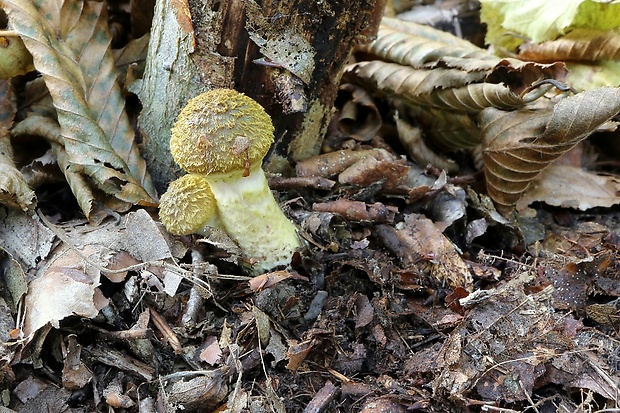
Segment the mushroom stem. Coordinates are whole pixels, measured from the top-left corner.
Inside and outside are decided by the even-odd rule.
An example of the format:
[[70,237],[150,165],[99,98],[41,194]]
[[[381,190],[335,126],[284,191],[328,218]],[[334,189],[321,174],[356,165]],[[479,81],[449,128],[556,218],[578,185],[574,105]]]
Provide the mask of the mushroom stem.
[[208,181],[215,198],[221,222],[226,232],[240,247],[244,254],[250,261],[254,273],[259,274],[278,266],[290,264],[290,259],[300,243],[295,227],[282,212],[269,188],[266,177],[259,162],[251,166],[248,176],[243,176],[247,171],[237,170],[226,173],[215,173],[205,176]]

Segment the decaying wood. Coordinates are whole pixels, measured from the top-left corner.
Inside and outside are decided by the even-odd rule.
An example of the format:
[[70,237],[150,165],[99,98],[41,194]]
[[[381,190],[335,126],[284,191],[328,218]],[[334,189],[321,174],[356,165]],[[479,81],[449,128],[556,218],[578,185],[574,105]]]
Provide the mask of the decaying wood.
[[171,2],[158,0],[155,12],[146,74],[140,92],[144,107],[140,122],[144,138],[144,153],[159,191],[179,173],[168,152],[169,130],[182,106],[192,97],[209,88],[231,87],[246,93],[264,106],[274,121],[276,142],[267,162],[267,169],[276,172],[291,171],[289,164],[318,154],[324,133],[330,120],[340,78],[351,51],[356,44],[370,42],[376,32],[386,0],[365,0],[350,2],[333,0],[319,2],[308,0],[295,1],[213,0],[176,0]]

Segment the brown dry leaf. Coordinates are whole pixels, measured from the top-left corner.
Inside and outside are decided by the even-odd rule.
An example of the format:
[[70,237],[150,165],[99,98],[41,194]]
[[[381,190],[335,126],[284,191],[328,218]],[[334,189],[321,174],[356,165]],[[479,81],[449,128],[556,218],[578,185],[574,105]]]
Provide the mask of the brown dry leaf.
[[423,25],[408,21],[395,18],[383,17],[381,23],[381,27],[423,38],[448,45],[478,51],[482,50],[470,42],[447,32],[435,29],[426,25]]
[[569,150],[620,111],[620,89],[612,88],[603,88],[585,92],[563,99],[551,109],[523,110],[504,112],[490,107],[481,113],[480,120],[482,131],[483,155],[488,193],[502,213],[508,213],[521,197],[527,187],[550,163]]
[[414,68],[435,68],[440,66],[462,70],[466,72],[480,72],[486,76],[495,83],[503,82],[519,93],[534,82],[544,78],[551,78],[562,81],[566,75],[566,70],[563,64],[559,62],[547,65],[534,62],[529,62],[516,59],[502,59],[487,51],[445,32],[415,24],[404,22],[395,23],[393,19],[385,19],[381,25],[375,41],[361,49],[376,56],[381,60],[397,63]]
[[397,158],[384,149],[374,148],[376,149],[362,150],[357,151],[351,150],[343,150],[331,152],[324,154],[315,156],[301,161],[296,164],[296,174],[301,177],[308,176],[320,176],[329,178],[339,174],[347,168],[364,158],[368,157],[372,157],[378,160],[386,160],[393,161]]
[[330,212],[341,216],[350,221],[364,221],[376,223],[392,223],[398,210],[396,207],[392,207],[379,203],[368,204],[361,201],[354,201],[346,199],[339,199],[335,201],[320,203],[313,203],[312,210],[320,212]]
[[436,68],[432,69],[416,69],[398,64],[380,61],[359,62],[350,67],[350,75],[354,76],[362,83],[380,91],[391,97],[397,97],[412,106],[426,106],[438,109],[466,112],[478,112],[488,107],[494,107],[506,110],[518,108],[539,98],[550,89],[552,85],[543,85],[522,96],[504,84],[486,82],[478,83],[472,83],[483,78],[483,74],[453,69]]
[[[14,27],[33,56],[35,66],[41,73],[52,97],[60,129],[60,139],[55,140],[56,144],[64,146],[67,158],[66,173],[83,175],[98,189],[117,199],[114,209],[121,211],[127,209],[130,204],[153,204],[155,193],[133,138],[133,133],[124,110],[124,101],[116,81],[117,74],[110,48],[110,38],[106,25],[105,7],[103,3],[86,2],[39,1],[34,3],[9,0],[2,3]],[[79,203],[88,217],[92,211],[92,204],[83,201]]]
[[212,366],[213,366],[219,362],[222,355],[222,351],[219,346],[217,337],[213,336],[206,337],[199,356],[200,360],[205,362]]
[[542,201],[549,205],[567,208],[576,208],[580,210],[585,210],[596,207],[608,207],[620,203],[620,178],[613,176],[596,174],[574,166],[553,164],[544,170],[540,174],[529,186],[517,204],[517,209],[523,209],[533,202]]
[[395,228],[384,225],[377,226],[377,234],[391,251],[400,258],[404,265],[411,266],[416,265],[431,277],[439,285],[447,285],[453,288],[462,287],[471,292],[473,281],[470,271],[452,243],[430,219],[418,214],[410,214],[405,216],[404,222]]
[[62,373],[62,378],[63,388],[70,390],[77,390],[82,388],[88,384],[93,378],[93,374],[85,364],[81,361],[81,346],[78,342],[76,336],[72,335],[67,338],[67,344],[66,351]]
[[368,188],[372,186],[380,186],[383,193],[400,194],[407,192],[409,188],[407,187],[408,175],[410,167],[401,160],[396,161],[378,160],[373,157],[366,157],[358,161],[340,173],[337,180],[342,184],[351,185],[360,188]]
[[266,273],[258,276],[254,277],[248,281],[251,290],[255,292],[266,288],[270,288],[274,286],[278,283],[285,280],[291,278],[300,279],[304,279],[306,278],[286,271],[277,271],[275,272]]
[[373,321],[375,313],[374,307],[371,304],[367,296],[363,294],[357,294],[355,298],[356,317],[355,322],[355,326],[356,330],[363,328],[367,326]]
[[[484,61],[489,59],[493,66],[501,60],[487,51],[472,45],[468,47],[461,43],[454,42],[450,44],[443,42],[449,37],[445,32],[440,39],[434,40],[416,34],[412,31],[406,32],[382,24],[375,40],[364,48],[365,51],[390,61],[413,67],[419,67],[435,65],[446,57]],[[430,32],[429,28],[424,28],[424,35]],[[422,26],[413,24],[408,27]],[[401,29],[406,23],[400,23]]]
[[612,30],[575,29],[556,40],[539,43],[530,43],[522,45],[520,50],[519,57],[525,60],[531,60],[540,62],[571,61],[586,61],[591,62],[607,60],[616,60],[620,58],[620,33]]
[[295,340],[289,340],[289,348],[287,352],[287,356],[288,362],[286,368],[291,371],[296,371],[301,365],[307,356],[314,347],[318,344],[317,340],[313,339],[308,341],[298,342]]
[[454,112],[436,109],[429,107],[419,107],[411,109],[416,119],[426,132],[429,143],[432,147],[444,152],[449,152],[461,149],[471,148],[480,144],[480,129],[470,114],[461,112]]
[[436,153],[428,146],[422,135],[422,129],[414,126],[406,120],[396,115],[395,120],[399,139],[410,158],[420,166],[425,166],[429,164],[449,172],[457,172],[458,166],[455,162]]
[[370,95],[363,89],[355,85],[348,83],[340,85],[339,92],[339,100],[344,100],[342,107],[336,115],[336,124],[340,133],[347,137],[351,137],[357,141],[367,142],[373,139],[381,128],[382,124],[381,116]]
[[415,68],[396,63],[373,60],[356,63],[347,68],[347,76],[352,76],[363,83],[390,95],[398,95],[411,103],[417,103],[416,97],[420,95],[427,95],[438,89],[443,89],[463,86],[484,79],[484,73],[476,72],[469,73],[458,69],[436,68],[432,69],[420,68]]
[[[25,300],[26,314],[22,330],[27,337],[31,337],[37,330],[49,323],[58,329],[59,321],[69,316],[74,315],[91,318],[95,317],[99,310],[95,305],[95,290],[99,284],[99,272],[95,270],[85,271],[82,258],[72,250],[68,250],[62,255],[58,255],[54,258],[50,259],[48,264],[39,277],[31,282]],[[92,253],[93,249],[86,247],[83,252],[87,254]]]

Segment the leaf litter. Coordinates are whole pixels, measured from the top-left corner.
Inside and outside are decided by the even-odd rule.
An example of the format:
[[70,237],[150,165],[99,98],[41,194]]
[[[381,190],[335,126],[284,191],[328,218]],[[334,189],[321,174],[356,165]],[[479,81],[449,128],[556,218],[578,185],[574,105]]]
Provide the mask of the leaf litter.
[[[457,37],[426,27],[386,18],[377,42],[389,41],[396,49],[374,61],[366,57],[390,48],[372,44],[357,52],[360,60],[349,69],[322,155],[298,162],[295,177],[271,177],[270,182],[280,190],[285,211],[297,224],[308,246],[295,257],[292,267],[251,278],[243,274],[239,250],[225,234],[214,231],[203,239],[170,236],[158,222],[155,209],[128,209],[132,206],[154,204],[156,197],[137,147],[114,66],[105,10],[99,2],[38,2],[28,5],[7,1],[4,6],[43,77],[29,81],[26,91],[43,93],[13,124],[14,110],[7,106],[10,117],[3,122],[7,144],[33,135],[44,138],[42,150],[23,161],[18,144],[6,159],[7,174],[26,186],[9,188],[1,223],[0,383],[2,408],[11,411],[95,411],[336,411],[570,411],[616,409],[619,402],[619,231],[617,166],[595,169],[605,154],[598,147],[586,158],[585,142],[591,133],[613,129],[618,99],[614,87],[571,95],[563,89],[564,65],[501,59]],[[87,220],[68,220],[44,189],[63,174]],[[139,61],[144,49],[144,39],[119,54],[125,62]],[[500,176],[499,195],[485,186],[484,173]],[[33,214],[35,203],[29,185],[36,188],[38,212]],[[448,120],[453,132],[438,129]]]

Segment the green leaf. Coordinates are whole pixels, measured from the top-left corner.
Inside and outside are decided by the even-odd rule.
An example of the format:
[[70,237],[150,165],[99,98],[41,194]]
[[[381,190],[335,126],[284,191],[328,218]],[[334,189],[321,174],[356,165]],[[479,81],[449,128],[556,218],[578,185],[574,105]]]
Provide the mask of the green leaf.
[[606,30],[620,26],[620,1],[602,2],[590,0],[481,0],[482,8],[481,18],[488,28],[486,40],[488,44],[503,44],[502,37],[511,33],[529,38],[534,42],[552,40],[574,28],[586,28]]

